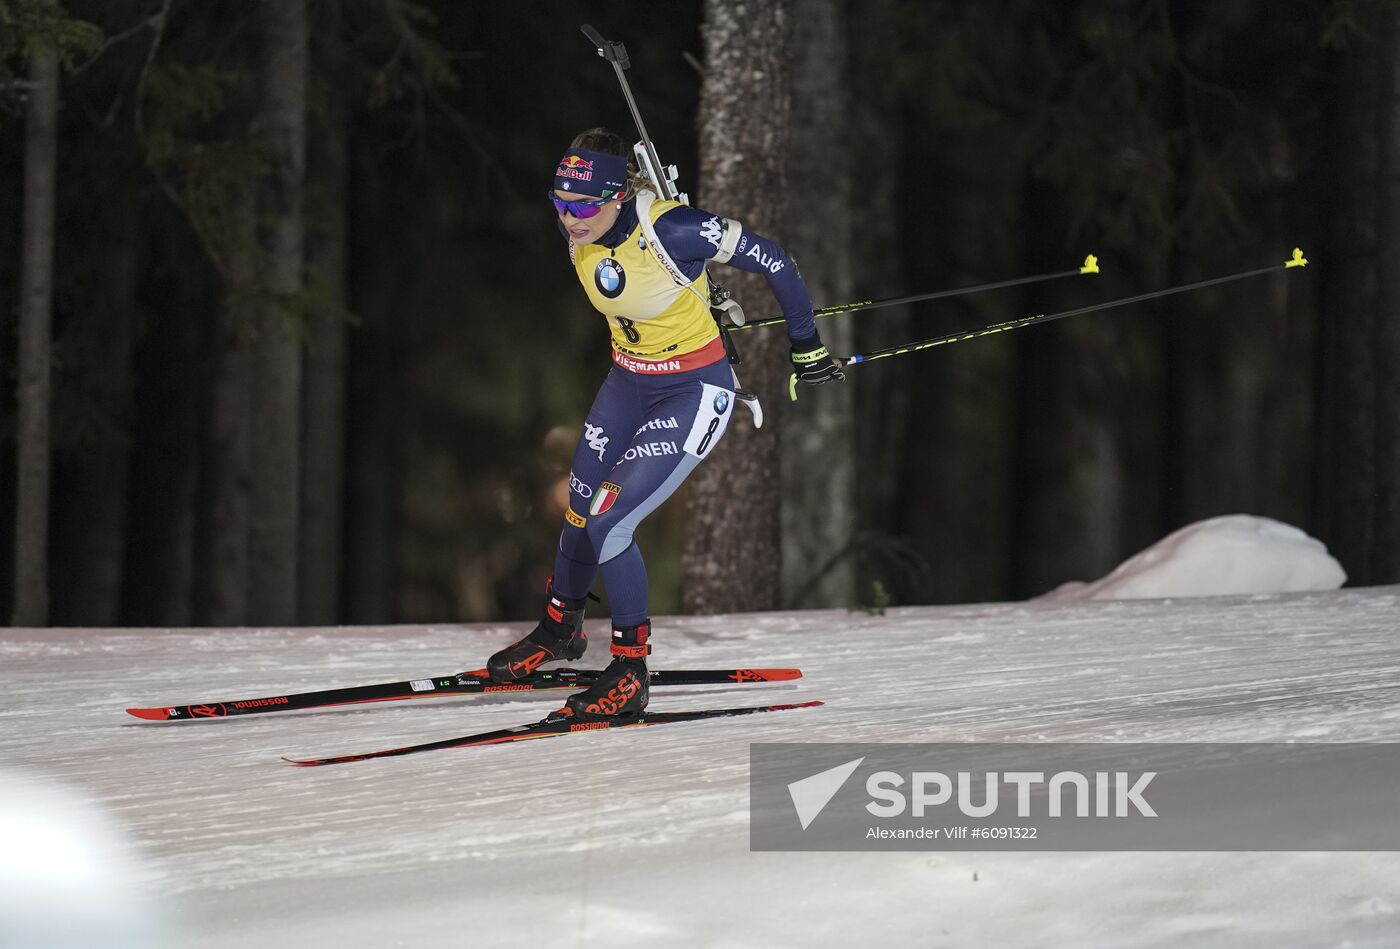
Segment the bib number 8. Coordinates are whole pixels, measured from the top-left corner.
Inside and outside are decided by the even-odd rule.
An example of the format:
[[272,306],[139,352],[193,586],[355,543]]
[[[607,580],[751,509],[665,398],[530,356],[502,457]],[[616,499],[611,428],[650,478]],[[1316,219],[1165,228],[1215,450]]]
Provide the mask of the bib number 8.
[[615,318],[620,328],[627,338],[628,342],[634,345],[638,344],[641,340],[640,334],[637,330],[633,320],[620,316],[616,316]]
[[705,434],[696,447],[695,454],[698,456],[703,455],[707,450],[721,421],[721,417],[716,417],[711,420]]

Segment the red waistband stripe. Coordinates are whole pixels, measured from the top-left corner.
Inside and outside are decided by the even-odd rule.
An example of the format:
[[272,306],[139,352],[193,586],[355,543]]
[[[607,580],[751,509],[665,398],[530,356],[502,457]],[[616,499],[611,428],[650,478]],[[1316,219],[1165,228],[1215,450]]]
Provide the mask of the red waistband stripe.
[[716,336],[712,341],[699,349],[683,354],[662,359],[649,359],[632,356],[621,352],[614,347],[613,352],[613,360],[616,365],[631,372],[646,375],[676,373],[707,366],[727,357],[721,337]]

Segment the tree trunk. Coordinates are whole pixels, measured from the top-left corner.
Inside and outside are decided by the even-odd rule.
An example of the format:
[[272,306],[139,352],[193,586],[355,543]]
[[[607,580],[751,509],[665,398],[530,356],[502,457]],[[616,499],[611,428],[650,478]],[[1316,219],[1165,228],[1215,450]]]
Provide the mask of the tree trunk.
[[393,312],[394,291],[399,275],[395,258],[384,259],[375,229],[393,207],[375,144],[366,138],[355,140],[352,175],[354,181],[350,246],[352,257],[350,279],[353,308],[361,320],[349,338],[349,412],[355,424],[347,429],[347,466],[345,538],[344,615],[349,623],[374,624],[394,621],[393,588],[396,561],[400,447],[398,441],[403,399],[399,372],[400,344]]
[[305,166],[305,125],[308,64],[308,28],[306,0],[265,0],[261,9],[263,56],[260,72],[260,105],[257,131],[269,169],[258,184],[260,287],[253,354],[250,461],[252,473],[249,526],[249,622],[260,624],[294,624],[297,619],[301,470],[302,355],[303,225],[302,197]]
[[[760,395],[768,420],[760,431],[738,417],[714,454],[691,478],[688,503],[689,524],[683,559],[685,610],[696,613],[763,610],[778,607],[781,554],[780,521],[780,428],[787,404],[788,344],[783,331],[747,333],[742,339],[745,361],[739,368],[742,385]],[[784,172],[788,126],[788,3],[783,0],[739,5],[706,0],[702,30],[706,69],[701,92],[700,141],[700,206],[737,218],[756,231],[781,242],[783,238]],[[761,277],[729,270],[721,280],[755,312],[772,299]]]
[[59,67],[56,52],[39,45],[32,54],[29,74],[32,85],[27,109],[19,349],[17,491],[13,625],[35,627],[49,624],[48,572],[47,567],[51,447],[50,426],[51,352]]
[[[852,139],[848,125],[845,30],[842,0],[794,0],[791,134],[787,166],[789,203],[787,251],[802,265],[801,271],[817,307],[853,300],[850,259]],[[855,602],[855,502],[854,397],[850,385],[827,386],[796,403],[783,406],[787,414],[782,431],[782,601],[789,606],[852,606]],[[850,318],[838,317],[818,322],[822,339],[834,354],[849,355],[854,349]]]
[[[852,247],[853,299],[874,299],[911,293],[906,234],[913,229],[906,217],[902,172],[910,162],[922,124],[908,121],[907,112],[889,92],[885,39],[899,14],[895,0],[866,0],[846,5],[844,27],[851,40],[849,86],[852,99],[863,104],[846,115],[853,150],[858,148],[862,168],[891,171],[861,176],[860,240]],[[857,601],[868,605],[881,599],[878,589],[890,594],[911,590],[919,583],[908,555],[902,488],[903,439],[888,434],[907,430],[914,404],[908,380],[913,376],[913,359],[895,358],[871,367],[872,371],[856,370],[849,383],[856,418],[880,420],[878,425],[859,426],[853,446],[859,490],[854,504],[857,523],[871,526],[862,536],[857,565]],[[915,332],[910,306],[881,309],[874,317],[834,318],[847,324],[853,337],[852,350],[863,351],[910,339]]]
[[1068,475],[1064,461],[1067,405],[1064,364],[1067,358],[1062,327],[1052,326],[1032,328],[1014,335],[1014,401],[1008,507],[1008,594],[1015,599],[1043,593],[1066,578],[1058,569],[1070,546],[1067,525],[1061,516]]
[[210,626],[233,626],[245,624],[249,594],[248,583],[249,498],[251,479],[249,406],[252,384],[250,347],[248,343],[253,318],[249,301],[255,286],[254,248],[256,236],[256,218],[251,186],[246,188],[245,198],[234,205],[233,244],[228,253],[228,281],[212,345],[213,381],[210,442],[208,452],[208,519],[205,527],[207,576],[201,600],[206,604],[199,612]]
[[1400,54],[1400,14],[1379,10],[1368,19],[1369,32],[1337,57],[1337,98],[1334,106],[1332,208],[1332,252],[1318,255],[1324,286],[1324,313],[1320,333],[1320,389],[1316,500],[1319,534],[1358,586],[1400,581],[1400,278],[1394,263],[1400,256]]
[[302,504],[300,623],[329,626],[339,619],[345,455],[347,327],[343,314],[346,307],[349,163],[348,112],[336,86],[337,71],[333,67],[322,74],[325,103],[308,144],[307,206],[308,212],[307,254],[308,274],[317,304],[309,329],[305,364],[304,457]]
[[[133,328],[138,318],[135,308],[142,241],[141,218],[130,190],[115,189],[96,210],[91,224],[93,237],[83,250],[93,261],[92,287],[70,319],[74,332],[103,362],[84,384],[95,404],[102,406],[106,424],[79,453],[59,460],[57,468],[68,473],[67,479],[55,479],[55,555],[65,568],[53,578],[53,621],[58,625],[93,627],[120,625],[127,535],[129,467],[133,422]],[[60,500],[56,486],[66,483],[67,489]]]
[[[220,371],[210,371],[213,337],[225,330],[217,288],[176,287],[163,300],[164,305],[153,312],[136,348],[134,444],[129,458],[131,480],[122,615],[123,625],[184,627],[208,619],[209,546],[195,541],[198,529],[209,528],[210,483],[201,484],[201,472],[212,459],[213,419],[211,378],[219,380]],[[155,228],[184,225],[174,219],[175,208],[152,209]],[[191,321],[186,314],[208,312],[218,319]],[[238,595],[244,587],[239,573]]]
[[[1074,450],[1066,443],[1078,435],[1073,423],[1075,362],[1084,357],[1068,350],[1069,328],[1063,323],[1026,329],[1011,335],[1014,392],[1008,509],[1008,584],[1010,596],[1018,598],[1039,594],[1067,578],[1062,573],[1066,563],[1079,566],[1078,538],[1068,517],[1075,509],[1070,461]],[[1031,222],[1048,222],[1064,219],[1050,186],[1031,179],[1022,183],[1021,220]],[[1022,230],[1021,270],[1027,274],[1052,270],[1052,252],[1033,223]],[[1031,286],[1019,291],[1018,313],[1048,312],[1054,310],[1050,288]]]

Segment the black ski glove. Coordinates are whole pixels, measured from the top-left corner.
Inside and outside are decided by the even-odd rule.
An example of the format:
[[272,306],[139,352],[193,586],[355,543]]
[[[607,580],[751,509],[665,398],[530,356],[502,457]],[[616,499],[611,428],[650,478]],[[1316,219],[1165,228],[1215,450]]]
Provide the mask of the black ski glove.
[[844,380],[845,374],[817,335],[808,340],[791,340],[791,359],[797,379],[810,385],[816,385]]

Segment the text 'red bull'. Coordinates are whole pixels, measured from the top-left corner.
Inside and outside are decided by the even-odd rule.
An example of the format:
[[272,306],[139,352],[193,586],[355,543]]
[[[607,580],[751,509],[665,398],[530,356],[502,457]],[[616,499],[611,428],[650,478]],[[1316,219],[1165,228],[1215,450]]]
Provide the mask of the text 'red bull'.
[[556,177],[570,178],[582,181],[590,181],[592,177],[592,162],[575,155],[569,155],[561,162],[556,173]]

